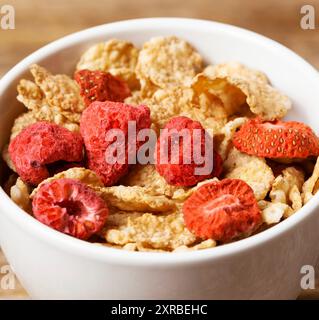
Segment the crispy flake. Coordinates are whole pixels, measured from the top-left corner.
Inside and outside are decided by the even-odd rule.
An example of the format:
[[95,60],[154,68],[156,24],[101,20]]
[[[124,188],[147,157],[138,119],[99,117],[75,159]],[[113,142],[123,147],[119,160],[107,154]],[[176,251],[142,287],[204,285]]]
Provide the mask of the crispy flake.
[[[303,184],[302,189],[302,196],[303,202],[304,204],[308,202],[313,196],[315,193],[315,187],[319,179],[319,157],[318,157],[312,174],[310,178]],[[316,190],[318,189],[317,187]]]
[[203,64],[201,56],[197,53],[191,45],[184,41],[173,36],[168,37],[156,37],[145,43],[139,55],[136,70],[139,79],[144,79],[148,80],[153,84],[161,88],[172,86],[178,86],[188,84],[193,77],[199,72],[201,71]]
[[31,199],[35,195],[38,190],[43,184],[59,179],[73,179],[78,180],[83,183],[93,188],[103,187],[103,184],[100,179],[96,174],[96,173],[88,169],[83,168],[79,167],[74,167],[62,172],[58,173],[52,177],[49,178],[40,183],[36,189],[34,189],[31,195]]
[[139,244],[146,248],[172,250],[183,245],[190,245],[196,242],[196,236],[191,233],[185,226],[183,217],[181,213],[174,213],[166,215],[154,215],[149,213],[145,213],[141,216],[135,217],[128,217],[128,219],[116,229],[110,229],[106,231],[105,237],[107,242],[121,245],[125,245],[129,243],[134,243]]
[[[232,63],[230,64],[222,64],[211,66],[205,70],[205,74],[211,79],[210,86],[219,88],[227,88],[227,84],[235,87],[241,90],[246,97],[246,101],[252,112],[266,120],[271,120],[284,117],[291,107],[291,102],[288,97],[282,94],[268,83],[265,75],[258,71],[253,70],[237,63]],[[217,89],[216,93],[223,101],[223,97]],[[221,89],[222,94],[225,90]]]
[[159,174],[156,170],[154,165],[150,164],[146,165],[137,165],[121,180],[121,184],[128,186],[138,186],[146,188],[149,193],[153,195],[164,195],[170,198],[173,197],[175,192],[185,192],[186,188],[177,187],[168,184],[163,177],[159,175]]
[[24,104],[29,110],[34,110],[39,108],[43,105],[44,99],[44,95],[40,88],[33,82],[28,80],[22,79],[18,85],[17,89],[18,93],[17,100]]
[[222,158],[225,160],[232,145],[232,140],[235,133],[248,119],[249,118],[243,117],[239,117],[229,122],[222,128],[221,134],[223,135],[223,139],[219,147],[218,151]]
[[129,187],[121,185],[120,186],[104,187],[95,189],[107,203],[111,206],[119,209],[125,211],[152,212],[161,212],[170,211],[176,209],[176,204],[172,200],[168,198],[163,195],[154,195],[149,192],[146,188],[138,186],[133,186]]
[[288,204],[292,209],[291,214],[302,208],[301,189],[304,182],[304,173],[300,170],[293,167],[289,167],[284,169],[281,174],[276,177],[273,183],[269,196],[273,203],[281,203]]
[[287,205],[288,204],[278,202],[278,203],[269,202],[269,201],[262,200],[258,202],[258,204],[261,211],[264,223],[269,224],[267,225],[278,223],[285,216],[289,214],[291,208]]
[[19,178],[18,178],[14,186],[11,187],[10,194],[12,200],[21,208],[27,212],[30,213],[32,212],[32,208],[30,196],[30,187],[26,184]]
[[68,76],[63,74],[53,75],[48,71],[44,68],[37,65],[31,65],[30,70],[35,79],[36,84],[40,87],[44,94],[47,102],[51,107],[55,107],[61,110],[70,112],[81,113],[85,109],[85,105],[83,100],[80,94],[80,89],[76,82]]
[[111,39],[111,40],[91,46],[81,57],[77,65],[77,70],[87,69],[92,70],[110,71],[110,70],[126,68],[134,71],[136,65],[139,51],[132,43],[122,40],[115,39]]
[[274,180],[274,176],[272,170],[266,163],[264,159],[242,153],[233,147],[230,151],[226,160],[224,163],[225,175],[226,178],[230,178],[241,179],[245,181],[253,190],[255,194],[256,199],[260,200],[264,199],[269,191]]

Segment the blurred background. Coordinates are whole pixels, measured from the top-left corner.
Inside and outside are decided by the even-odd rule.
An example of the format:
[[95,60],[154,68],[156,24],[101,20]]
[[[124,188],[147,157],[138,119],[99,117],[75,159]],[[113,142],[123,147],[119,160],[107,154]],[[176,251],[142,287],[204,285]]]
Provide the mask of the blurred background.
[[[221,0],[95,0],[0,0],[0,6],[4,4],[10,4],[14,6],[16,14],[16,30],[0,30],[0,76],[23,57],[51,41],[73,32],[97,25],[119,20],[146,17],[177,16],[213,20],[235,25],[252,30],[277,40],[295,51],[319,68],[319,0]],[[300,26],[300,8],[306,4],[313,5],[317,10],[317,30],[303,30]]]
[[[52,0],[0,0],[0,6],[7,4],[12,5],[15,9],[15,30],[0,30],[0,77],[20,60],[37,49],[48,43],[65,35],[93,26],[115,21],[136,18],[173,16],[213,20],[238,26],[252,30],[278,41],[295,51],[319,69],[319,0],[179,0]],[[315,30],[304,30],[299,26],[302,16],[300,12],[301,8],[304,4],[313,5],[317,13]],[[21,286],[17,285],[16,290],[0,290],[0,297],[27,297]],[[301,298],[319,298],[319,289],[302,293]],[[0,250],[0,268],[7,263]]]

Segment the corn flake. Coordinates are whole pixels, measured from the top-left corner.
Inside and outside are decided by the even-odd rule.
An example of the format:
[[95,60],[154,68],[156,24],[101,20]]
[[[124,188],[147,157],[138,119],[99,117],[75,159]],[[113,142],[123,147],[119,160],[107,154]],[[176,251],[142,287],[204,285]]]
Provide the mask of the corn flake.
[[11,187],[10,194],[12,200],[21,208],[27,212],[31,214],[32,212],[32,206],[30,196],[30,192],[31,190],[29,186],[23,182],[21,178],[18,178],[14,186]]
[[190,44],[173,36],[168,37],[156,37],[145,43],[139,55],[136,70],[137,75],[139,79],[146,79],[160,88],[165,88],[171,86],[178,86],[188,84],[197,73],[201,71],[203,64],[202,58],[194,49]]
[[310,178],[303,184],[302,189],[302,196],[303,202],[304,204],[308,202],[313,196],[318,188],[315,189],[315,187],[319,179],[319,157],[318,157],[312,174]]
[[258,202],[259,207],[261,211],[262,216],[264,223],[269,224],[267,225],[278,223],[283,217],[288,215],[289,214],[291,209],[287,204],[278,202],[278,203],[269,202],[269,201],[262,200]]
[[22,79],[18,85],[17,88],[18,93],[17,100],[24,104],[29,110],[34,110],[40,108],[43,104],[44,99],[44,95],[40,88],[33,82],[28,80]]
[[53,176],[41,182],[36,189],[34,189],[30,197],[34,197],[37,192],[42,185],[58,179],[72,179],[77,180],[93,188],[103,187],[103,184],[100,179],[95,172],[91,171],[91,170],[79,167],[74,167],[62,172],[60,172]]
[[240,179],[244,181],[253,189],[255,196],[257,200],[261,200],[265,198],[271,187],[274,180],[274,176],[272,170],[266,163],[264,159],[242,153],[234,147],[230,151],[227,158],[224,163],[224,167],[225,171],[224,173],[226,178]]
[[[240,89],[246,97],[246,101],[251,110],[254,114],[262,117],[263,119],[270,120],[276,119],[284,117],[291,107],[291,102],[288,97],[282,94],[268,83],[267,79],[261,72],[253,70],[238,63],[233,63],[229,64],[222,64],[211,66],[205,70],[205,74],[211,79],[213,83],[217,81],[217,87],[223,88],[223,86],[227,87],[227,83]],[[216,93],[218,96],[218,91]]]
[[281,174],[276,177],[273,183],[272,188],[269,194],[270,198],[273,203],[282,203],[290,205],[292,209],[291,214],[299,210],[302,206],[301,189],[304,182],[304,173],[300,170],[293,167],[289,167],[284,169]]
[[157,171],[154,165],[150,164],[146,165],[137,165],[121,180],[121,184],[128,186],[139,186],[145,188],[150,194],[155,195],[164,195],[167,197],[172,198],[175,192],[177,192],[180,190],[185,190],[184,188],[173,186],[168,184],[165,180]]
[[119,245],[125,245],[128,243],[133,243],[140,244],[146,248],[150,248],[168,250],[172,250],[183,245],[190,245],[196,242],[196,236],[191,233],[185,226],[183,217],[181,213],[174,213],[166,215],[153,215],[149,213],[145,213],[139,217],[128,217],[125,223],[121,225],[116,229],[110,229],[106,231],[105,237],[107,242]]
[[223,139],[220,145],[219,146],[218,151],[222,158],[225,160],[232,145],[232,140],[235,133],[248,119],[245,117],[239,117],[235,119],[230,121],[222,128],[221,133],[223,135]]
[[66,75],[63,74],[53,75],[48,71],[46,69],[35,64],[30,67],[30,71],[34,77],[36,83],[41,89],[49,106],[58,108],[59,110],[71,112],[80,113],[85,109],[85,105],[83,100],[80,94],[80,88],[75,81]]
[[126,68],[132,70],[134,70],[137,62],[139,50],[131,43],[123,40],[113,39],[106,42],[96,44],[91,47],[81,56],[80,60],[77,65],[76,69],[79,70],[85,69],[94,70],[99,70],[107,72],[111,69],[117,69]]
[[176,204],[171,200],[163,195],[154,195],[149,192],[147,188],[142,187],[138,186],[132,186],[130,187],[121,185],[117,186],[98,188],[95,189],[107,203],[111,206],[119,209],[125,211],[152,212],[161,212],[170,211],[176,209]]

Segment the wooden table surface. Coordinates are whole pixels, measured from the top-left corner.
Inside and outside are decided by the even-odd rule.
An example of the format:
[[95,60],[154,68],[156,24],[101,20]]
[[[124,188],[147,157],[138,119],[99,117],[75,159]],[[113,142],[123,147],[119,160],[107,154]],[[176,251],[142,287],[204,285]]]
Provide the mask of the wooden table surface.
[[[235,25],[252,30],[279,41],[302,56],[319,69],[319,0],[266,0],[262,1],[250,0],[138,0],[131,1],[127,0],[57,0],[53,1],[35,0],[0,0],[0,5],[9,4],[14,5],[16,17],[16,30],[0,30],[0,76],[8,70],[21,59],[35,50],[48,43],[67,34],[86,28],[105,23],[120,20],[147,17],[159,17],[168,16],[198,18],[218,21]],[[316,30],[303,30],[300,26],[300,7],[306,3],[313,5],[317,12]],[[0,298],[26,297],[25,292],[18,284],[16,290],[0,290]],[[319,289],[301,293],[301,298],[319,298]],[[0,251],[0,270],[6,263]]]

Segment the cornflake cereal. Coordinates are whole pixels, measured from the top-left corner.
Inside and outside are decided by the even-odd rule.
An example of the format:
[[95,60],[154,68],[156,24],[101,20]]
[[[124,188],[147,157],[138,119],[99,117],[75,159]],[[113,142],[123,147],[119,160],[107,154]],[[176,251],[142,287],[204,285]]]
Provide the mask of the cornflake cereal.
[[261,200],[265,198],[271,187],[274,180],[274,176],[272,170],[266,163],[265,159],[252,156],[242,153],[236,149],[232,148],[228,155],[227,159],[225,160],[224,165],[225,170],[224,174],[226,178],[239,179],[243,180],[254,190],[255,196],[257,200]]
[[[17,100],[25,106],[25,111],[14,120],[8,144],[2,149],[2,156],[11,171],[4,185],[5,190],[17,205],[46,224],[58,230],[103,246],[129,251],[168,253],[189,252],[211,248],[264,230],[298,212],[319,190],[319,140],[314,132],[305,124],[281,120],[292,106],[289,98],[272,86],[266,75],[262,72],[236,62],[206,65],[201,56],[191,44],[174,36],[152,38],[139,48],[125,40],[112,39],[89,46],[79,59],[73,74],[53,74],[40,65],[29,66],[33,79],[21,79],[17,86]],[[119,100],[133,106],[144,106],[150,110],[151,127],[158,139],[163,128],[174,118],[183,116],[199,123],[214,139],[214,151],[223,159],[221,175],[187,187],[170,185],[152,163],[129,165],[127,174],[108,186],[104,185],[99,172],[88,170],[88,151],[83,148],[83,161],[66,164],[63,160],[46,166],[50,174],[49,178],[32,187],[19,177],[10,158],[9,146],[22,130],[43,120],[54,123],[73,132],[81,132],[85,124],[82,115],[84,110],[89,113],[91,103],[80,96],[81,89],[74,76],[92,71],[103,71],[121,79],[113,79],[123,84],[128,93]],[[98,101],[103,96],[115,99],[104,81],[94,81],[88,78],[88,84],[82,88],[82,97],[88,97],[92,88]],[[103,158],[94,138],[89,143],[99,156]],[[50,219],[58,214],[62,217],[65,212],[67,219]],[[40,164],[33,160],[31,166],[36,170]],[[43,210],[43,200],[50,210]],[[98,211],[103,208],[102,221]],[[96,79],[101,79],[99,73],[95,72]]]
[[292,209],[286,212],[286,216],[290,215],[300,209],[302,206],[301,189],[304,182],[304,173],[300,170],[293,167],[289,167],[284,169],[280,175],[276,177],[273,183],[272,188],[269,194],[270,198],[273,203],[281,203],[289,205]]
[[175,203],[171,200],[163,195],[153,195],[147,192],[147,188],[142,187],[138,186],[119,186],[114,186],[110,187],[98,188],[97,190],[101,195],[103,199],[112,206],[125,211],[156,212],[164,212],[172,210],[176,208]]
[[10,192],[11,199],[21,208],[27,212],[31,214],[32,212],[31,206],[30,191],[31,190],[29,186],[23,182],[19,177],[16,181],[15,185],[12,186]]
[[318,185],[317,185],[319,178],[319,158],[317,158],[316,164],[313,170],[313,172],[310,178],[303,184],[302,189],[302,196],[303,202],[304,204],[308,202],[313,196],[318,189]]
[[288,205],[288,204],[278,202],[278,203],[269,202],[269,201],[262,200],[258,202],[258,204],[262,212],[262,217],[264,222],[268,225],[274,224],[280,222],[283,217],[289,216],[291,209]]
[[189,246],[195,243],[196,237],[185,227],[182,214],[178,213],[166,215],[155,215],[148,213],[146,213],[139,217],[128,217],[124,224],[120,225],[118,229],[113,229],[107,230],[105,235],[106,241],[112,243],[120,245],[124,245],[128,243],[140,243],[145,247],[149,247],[159,249],[173,250],[181,246],[185,245]]
[[195,75],[202,70],[203,62],[201,57],[190,44],[173,36],[171,37],[161,37],[153,38],[144,44],[142,49],[139,55],[136,70],[139,79],[149,80],[153,84],[161,88],[165,88],[171,86],[179,86],[188,84]]
[[[206,69],[205,73],[212,81],[211,85],[213,86],[216,80],[217,89],[216,93],[223,101],[223,96],[219,95],[218,92],[220,87],[227,87],[231,85],[241,90],[246,97],[246,101],[250,109],[254,114],[262,117],[263,119],[268,120],[279,119],[285,116],[288,111],[291,107],[291,103],[288,98],[270,85],[267,80],[267,77],[260,72],[256,71],[237,63],[233,63],[229,64],[223,64],[212,66]],[[237,94],[235,94],[235,104],[231,103],[232,109],[236,106],[239,107],[239,104],[245,101],[238,99]],[[225,90],[221,89],[223,95]],[[233,97],[231,97],[231,101],[233,101]]]
[[127,82],[131,90],[135,90],[139,88],[140,85],[135,73],[135,69],[137,62],[139,51],[132,43],[122,40],[112,39],[104,43],[97,44],[89,48],[82,56],[77,65],[77,70],[85,69],[94,70],[100,70],[106,72],[110,72],[113,76],[118,76]]

